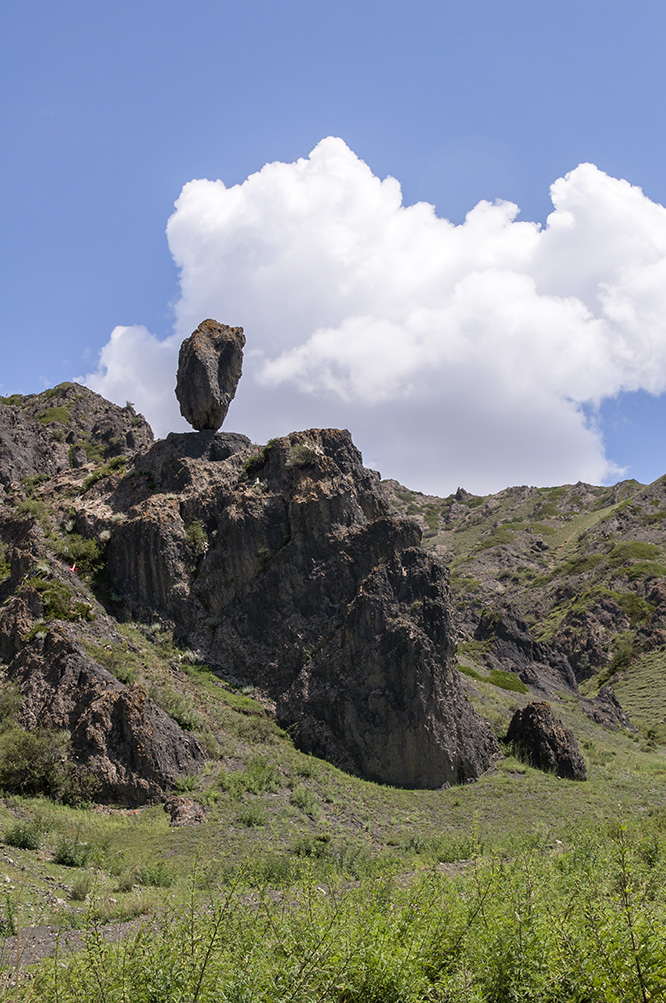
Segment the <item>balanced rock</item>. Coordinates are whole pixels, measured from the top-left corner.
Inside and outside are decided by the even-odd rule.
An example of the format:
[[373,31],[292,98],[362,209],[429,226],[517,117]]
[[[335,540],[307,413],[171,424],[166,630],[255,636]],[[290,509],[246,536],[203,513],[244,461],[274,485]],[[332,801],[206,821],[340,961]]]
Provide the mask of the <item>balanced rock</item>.
[[548,703],[535,701],[516,711],[511,720],[506,738],[534,767],[547,771],[551,771],[563,778],[582,781],[586,779],[586,767],[572,731],[566,728],[555,717]]
[[202,322],[189,338],[185,339],[180,348],[176,390],[182,416],[197,430],[217,430],[221,427],[234,396],[242,373],[242,361],[245,338],[242,327],[232,328],[209,319]]

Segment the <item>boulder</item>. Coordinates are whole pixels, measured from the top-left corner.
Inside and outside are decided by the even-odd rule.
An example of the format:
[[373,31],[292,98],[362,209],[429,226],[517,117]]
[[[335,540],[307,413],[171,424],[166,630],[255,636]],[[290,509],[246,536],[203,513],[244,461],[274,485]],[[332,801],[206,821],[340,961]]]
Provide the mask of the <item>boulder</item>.
[[241,377],[243,352],[245,338],[242,327],[231,328],[208,318],[181,344],[175,393],[180,405],[181,414],[197,430],[218,430],[223,423]]
[[554,772],[557,776],[568,779],[582,781],[586,779],[586,767],[572,731],[566,728],[555,717],[548,703],[535,701],[516,711],[510,723],[506,738],[515,748],[518,754],[526,758],[532,766],[550,772]]

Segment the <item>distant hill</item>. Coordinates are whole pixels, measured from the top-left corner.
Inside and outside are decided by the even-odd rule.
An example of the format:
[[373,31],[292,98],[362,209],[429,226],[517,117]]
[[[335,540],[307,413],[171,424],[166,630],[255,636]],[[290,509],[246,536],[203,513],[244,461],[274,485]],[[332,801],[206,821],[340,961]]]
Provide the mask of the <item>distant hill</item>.
[[475,496],[462,489],[445,498],[423,495],[390,480],[383,482],[395,512],[416,518],[423,529],[423,546],[449,563],[459,634],[459,661],[463,671],[487,676],[493,669],[513,672],[534,691],[548,695],[561,690],[579,691],[590,697],[604,684],[610,684],[631,718],[647,734],[666,742],[666,476],[645,487],[632,479],[607,488],[582,483],[548,488],[513,487],[489,496]]

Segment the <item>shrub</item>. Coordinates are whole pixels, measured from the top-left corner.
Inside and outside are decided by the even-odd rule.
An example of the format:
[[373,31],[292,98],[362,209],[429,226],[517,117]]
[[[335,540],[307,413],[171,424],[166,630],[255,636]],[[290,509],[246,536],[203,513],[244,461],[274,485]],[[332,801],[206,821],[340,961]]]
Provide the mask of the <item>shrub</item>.
[[16,919],[16,908],[15,904],[7,894],[4,898],[4,906],[0,912],[0,937],[12,936],[16,936],[18,932],[18,925]]
[[624,564],[629,560],[652,560],[657,559],[660,555],[660,548],[654,544],[642,541],[621,541],[614,545],[609,555],[609,562],[614,568]]
[[0,581],[8,577],[11,572],[11,567],[7,557],[6,547],[0,541]]
[[259,794],[265,792],[274,793],[280,789],[280,776],[276,766],[262,756],[254,756],[247,765],[244,776],[246,789],[254,794]]
[[17,718],[22,704],[22,696],[20,688],[18,684],[12,681],[5,681],[0,686],[0,726],[5,728],[10,725],[15,724]]
[[60,619],[72,621],[79,619],[94,621],[96,617],[93,609],[88,603],[75,600],[75,594],[66,584],[56,579],[47,579],[38,575],[29,577],[25,584],[41,594],[44,607],[44,621]]
[[25,820],[25,819],[18,820],[6,828],[3,833],[3,842],[8,845],[17,848],[29,850],[36,850],[40,847],[44,831],[44,826],[42,820],[38,818]]
[[289,448],[285,466],[301,468],[314,465],[317,461],[318,455],[317,449],[313,445],[303,444],[297,444]]
[[293,788],[290,799],[291,803],[302,811],[312,819],[317,819],[320,814],[318,805],[316,799],[310,790],[302,785],[298,784]]
[[238,816],[239,823],[249,828],[262,826],[266,824],[267,820],[266,812],[258,805],[249,805],[240,812]]
[[84,867],[89,860],[90,850],[87,843],[80,841],[78,835],[72,836],[66,836],[62,837],[57,846],[54,853],[54,863],[64,866],[75,868]]
[[149,695],[155,702],[185,730],[193,730],[199,728],[201,724],[199,716],[191,700],[173,690],[169,685],[155,685],[150,688]]
[[76,533],[69,533],[65,539],[56,543],[54,548],[61,558],[76,565],[81,574],[97,575],[102,571],[105,562],[103,545],[98,539],[88,538]]
[[275,441],[273,438],[267,444],[260,448],[245,461],[243,467],[243,471],[246,477],[250,478],[254,476],[265,466]]
[[67,407],[63,406],[54,406],[39,412],[36,416],[37,420],[44,424],[48,424],[54,422],[67,423],[69,420],[69,411]]
[[85,873],[80,875],[73,881],[70,893],[70,899],[73,901],[85,901],[89,894],[93,885],[93,876],[89,873]]
[[0,787],[10,792],[33,796],[41,795],[59,797],[67,786],[68,772],[66,761],[69,749],[69,736],[66,732],[47,729],[39,729],[29,732],[13,727],[0,736]]
[[195,520],[186,525],[185,532],[187,538],[192,545],[197,556],[203,556],[208,549],[209,545],[208,537],[203,523],[199,520]]
[[139,869],[137,873],[137,878],[140,883],[146,886],[167,888],[173,884],[173,875],[164,860],[156,860],[150,862]]

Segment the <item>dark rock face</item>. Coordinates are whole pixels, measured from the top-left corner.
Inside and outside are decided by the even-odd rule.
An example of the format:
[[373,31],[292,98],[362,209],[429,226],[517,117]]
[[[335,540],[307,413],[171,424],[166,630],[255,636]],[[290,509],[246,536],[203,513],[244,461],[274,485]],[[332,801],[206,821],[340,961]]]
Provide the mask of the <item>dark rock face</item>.
[[584,713],[595,722],[611,730],[624,729],[635,733],[637,729],[632,724],[612,689],[605,686],[600,688],[598,694],[593,699],[580,699],[580,706]]
[[[182,438],[171,437],[137,459],[136,465],[153,479],[155,491],[130,508],[123,523],[113,523],[114,496],[99,492],[99,513],[108,504],[108,569],[114,587],[135,615],[157,615],[174,624],[178,636],[227,678],[258,686],[275,701],[278,722],[291,728],[300,745],[361,776],[401,786],[436,787],[475,778],[488,767],[498,748],[487,723],[477,716],[467,698],[456,667],[447,569],[420,549],[420,529],[410,520],[391,518],[378,474],[365,469],[347,431],[315,429],[281,438],[260,449],[227,439],[228,457],[211,462],[208,449],[184,449]],[[225,438],[215,448],[224,453]]]
[[506,739],[513,744],[521,754],[528,758],[532,765],[546,771],[551,771],[563,778],[582,781],[586,779],[586,767],[572,731],[564,727],[554,716],[549,704],[545,702],[532,702],[522,709],[516,711],[510,723]]
[[6,678],[20,684],[22,696],[21,725],[29,730],[39,727],[68,730],[75,764],[94,773],[97,783],[95,798],[133,804],[157,801],[178,777],[200,771],[206,759],[202,746],[148,697],[143,686],[123,684],[88,654],[80,639],[86,635],[87,621],[53,620],[36,634],[30,629],[43,622],[44,606],[42,595],[31,586],[32,577],[48,575],[48,580],[90,610],[94,618],[95,641],[116,641],[113,625],[93,598],[79,594],[76,575],[45,560],[38,529],[30,519],[0,519],[0,538],[9,549],[13,576],[0,584],[0,655]]
[[231,328],[210,319],[203,322],[180,347],[176,392],[182,416],[197,430],[218,430],[224,421],[230,404],[235,394],[242,371],[242,362],[245,337],[242,328]]
[[51,438],[45,426],[26,415],[17,407],[0,403],[0,490],[20,481],[24,477],[30,477],[38,474],[50,476],[67,466],[66,458],[54,451]]
[[480,641],[492,640],[492,647],[486,659],[490,667],[515,672],[525,684],[542,689],[576,688],[576,681],[568,661],[559,653],[554,651],[547,645],[537,641],[531,636],[528,625],[516,608],[508,604],[501,609],[482,613],[473,637]]

